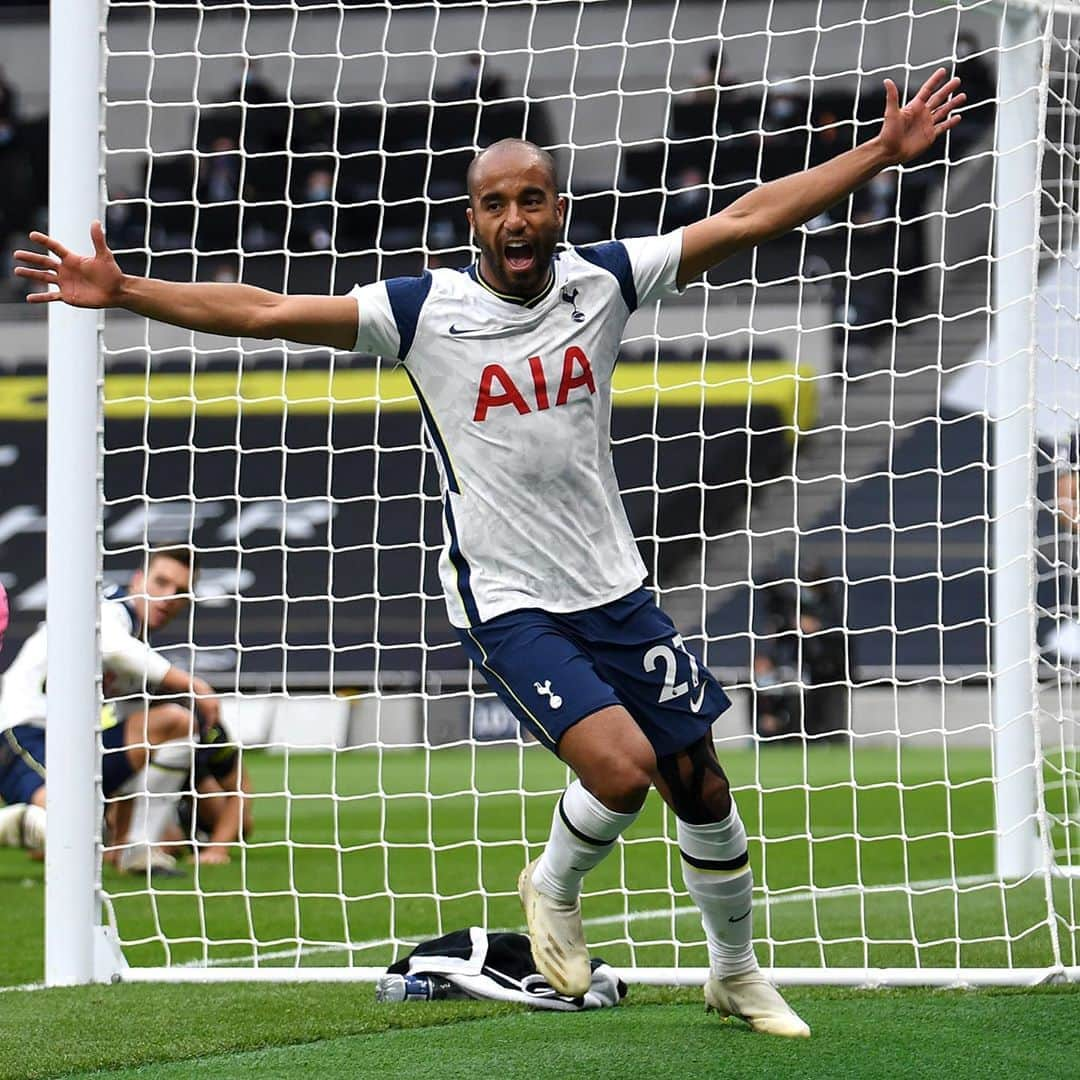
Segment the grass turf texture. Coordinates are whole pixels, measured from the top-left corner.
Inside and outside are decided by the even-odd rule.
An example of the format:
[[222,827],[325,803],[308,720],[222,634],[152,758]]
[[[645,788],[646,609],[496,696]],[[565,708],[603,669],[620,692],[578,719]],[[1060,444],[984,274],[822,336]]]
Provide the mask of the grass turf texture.
[[445,1002],[391,1006],[375,1005],[368,986],[234,984],[227,986],[118,986],[5,994],[0,1007],[0,1080],[29,1080],[70,1075],[169,1080],[192,1077],[381,1077],[406,1074],[447,1079],[497,1076],[506,1080],[563,1080],[572,1076],[651,1077],[678,1075],[698,1077],[885,1076],[1015,1077],[1025,1071],[1041,1078],[1074,1077],[1079,1046],[1080,991],[1070,986],[1024,991],[861,991],[792,989],[789,997],[815,1028],[811,1041],[789,1041],[754,1035],[737,1022],[723,1023],[704,1013],[699,992],[633,988],[627,1005],[591,1014],[541,1014],[492,1003]]
[[[675,1056],[695,1055],[693,1071],[758,1075],[799,1063],[811,1074],[900,1073],[945,1066],[958,1076],[977,1059],[981,1076],[995,1060],[1055,1061],[1080,1021],[1080,993],[991,994],[791,992],[816,1032],[803,1051],[705,1023],[698,993],[632,989],[631,1005],[608,1017],[541,1017],[466,1002],[377,1008],[370,986],[133,986],[0,996],[0,1071],[0,1076],[31,1076],[249,1052],[253,1055],[206,1062],[219,1075],[296,1075],[313,1068],[330,1075],[358,1075],[358,1060],[376,1076],[406,1059],[438,1076],[479,1075],[526,1061],[530,1076],[575,1072],[656,1073]],[[155,886],[105,870],[104,880],[132,964],[250,962],[254,951],[269,964],[386,964],[398,942],[478,922],[493,928],[520,926],[514,883],[519,869],[545,838],[555,793],[566,781],[560,764],[540,750],[476,749],[247,757],[258,795],[255,840],[233,864]],[[761,753],[722,751],[751,837],[756,880],[770,886],[754,914],[759,957],[769,965],[1050,965],[1053,951],[1043,881],[1005,888],[993,882],[993,812],[988,753],[970,750],[768,747]],[[674,827],[654,799],[618,851],[590,879],[585,911],[592,951],[615,963],[704,965],[701,927],[682,890],[677,858],[664,838]],[[14,985],[42,978],[42,868],[18,852],[0,852],[0,902],[7,918],[0,982]],[[1076,963],[1076,884],[1054,882],[1057,929],[1066,963]],[[971,880],[959,891],[927,885],[917,896],[896,887],[899,882],[936,882],[955,876]],[[385,1031],[487,1017],[453,1031]],[[196,1075],[192,1062],[137,1075]],[[1075,1075],[1074,1041],[1067,1068],[1060,1075]],[[810,896],[807,884],[836,891]],[[625,1069],[608,1063],[625,1052]]]
[[[248,757],[257,796],[254,841],[227,867],[204,867],[187,879],[152,885],[106,871],[105,884],[131,964],[250,962],[255,953],[269,964],[384,965],[394,957],[393,941],[416,940],[462,926],[515,927],[521,923],[515,884],[519,868],[541,849],[566,772],[544,750],[477,747],[430,751]],[[977,750],[808,748],[797,746],[722,753],[749,833],[756,884],[769,887],[754,920],[761,961],[770,966],[1044,966],[1052,963],[1051,932],[1042,880],[1004,888],[987,880],[993,869],[993,806],[988,753]],[[590,944],[610,963],[641,966],[705,965],[701,925],[683,889],[672,821],[655,795],[613,856],[590,875],[584,907]],[[1080,888],[1060,881],[1054,897],[1071,916]],[[1057,927],[1067,951],[1078,944],[1067,926]],[[966,880],[960,892],[939,885],[955,876]],[[903,882],[924,883],[916,895],[895,886]],[[837,892],[810,896],[810,886]]]

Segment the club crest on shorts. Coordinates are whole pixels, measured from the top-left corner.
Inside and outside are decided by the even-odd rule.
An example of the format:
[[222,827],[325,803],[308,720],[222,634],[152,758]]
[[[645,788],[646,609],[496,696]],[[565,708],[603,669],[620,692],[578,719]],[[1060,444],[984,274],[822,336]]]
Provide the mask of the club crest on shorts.
[[542,696],[547,696],[549,700],[549,707],[554,710],[560,708],[563,703],[563,699],[558,694],[553,692],[550,680],[546,680],[542,685],[539,681],[533,683],[538,694]]

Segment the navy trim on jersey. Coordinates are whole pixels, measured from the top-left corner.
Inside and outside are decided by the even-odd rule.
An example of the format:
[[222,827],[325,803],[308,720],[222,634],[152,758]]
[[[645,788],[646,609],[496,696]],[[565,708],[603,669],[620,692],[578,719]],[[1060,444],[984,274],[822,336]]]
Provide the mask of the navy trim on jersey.
[[467,561],[460,550],[456,528],[448,494],[444,497],[444,511],[450,537],[448,555],[457,573],[458,591],[471,626],[481,622],[475,599],[470,586],[471,570]]
[[132,636],[138,636],[140,623],[127,587],[119,585],[114,585],[109,587],[104,591],[103,598],[108,601],[119,601],[129,620],[130,626],[130,632]]
[[432,414],[412,374],[406,371],[408,377],[419,403],[426,428],[437,453],[441,459],[446,477],[449,490],[459,494],[461,490],[444,441]]
[[536,306],[552,292],[555,282],[554,270],[550,268],[546,284],[537,295],[527,298],[523,298],[500,292],[487,282],[479,270],[479,263],[475,263],[467,267],[465,272],[471,277],[474,282],[501,301],[525,308],[531,308]]
[[404,360],[411,348],[415,335],[421,310],[429,294],[432,284],[432,274],[426,270],[421,277],[399,277],[386,280],[385,285],[392,312],[399,335],[398,360]]
[[576,253],[592,264],[611,273],[617,280],[624,300],[630,312],[634,312],[638,306],[638,299],[629,256],[624,244],[619,241],[611,241],[576,249]]

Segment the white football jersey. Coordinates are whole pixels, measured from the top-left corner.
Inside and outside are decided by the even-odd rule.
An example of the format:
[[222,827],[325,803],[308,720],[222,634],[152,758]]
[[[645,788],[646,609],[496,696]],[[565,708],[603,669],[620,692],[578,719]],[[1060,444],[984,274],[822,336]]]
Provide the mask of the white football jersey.
[[[117,698],[156,689],[171,666],[170,662],[138,637],[135,617],[121,597],[104,599],[100,609],[100,629],[104,694],[106,698]],[[22,645],[0,683],[0,730],[22,724],[45,726],[46,714],[47,643],[46,626],[44,622]]]
[[482,281],[475,265],[464,271],[439,268],[416,278],[396,278],[353,289],[360,309],[356,350],[400,359],[413,382],[440,470],[444,495],[444,547],[439,570],[452,624],[463,628],[524,607],[567,613],[602,605],[637,588],[646,575],[621,501],[610,451],[611,380],[625,323],[636,307],[676,293],[683,231],[562,251],[555,256],[549,287],[527,303],[497,293]]

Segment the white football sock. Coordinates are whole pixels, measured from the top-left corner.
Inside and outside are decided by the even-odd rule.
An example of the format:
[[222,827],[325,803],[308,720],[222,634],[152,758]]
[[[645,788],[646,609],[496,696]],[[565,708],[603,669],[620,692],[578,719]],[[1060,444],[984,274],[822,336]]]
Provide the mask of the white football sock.
[[752,943],[752,874],[748,862],[746,833],[733,800],[730,815],[723,822],[692,826],[679,819],[677,829],[685,883],[691,897],[700,911],[706,935],[712,975],[721,978],[756,970],[758,966]]
[[127,844],[132,845],[152,844],[160,839],[175,813],[180,791],[184,784],[192,764],[192,744],[186,739],[167,742],[152,749],[148,764],[134,783],[134,790],[138,792],[133,810]]
[[621,813],[607,808],[575,778],[561,797],[554,813],[549,840],[533,874],[533,885],[540,892],[562,902],[572,904],[579,898],[585,874],[604,859],[612,849],[618,836],[636,820],[639,812]]
[[44,848],[46,811],[35,804],[20,803],[0,807],[0,846],[23,847],[34,849]]

